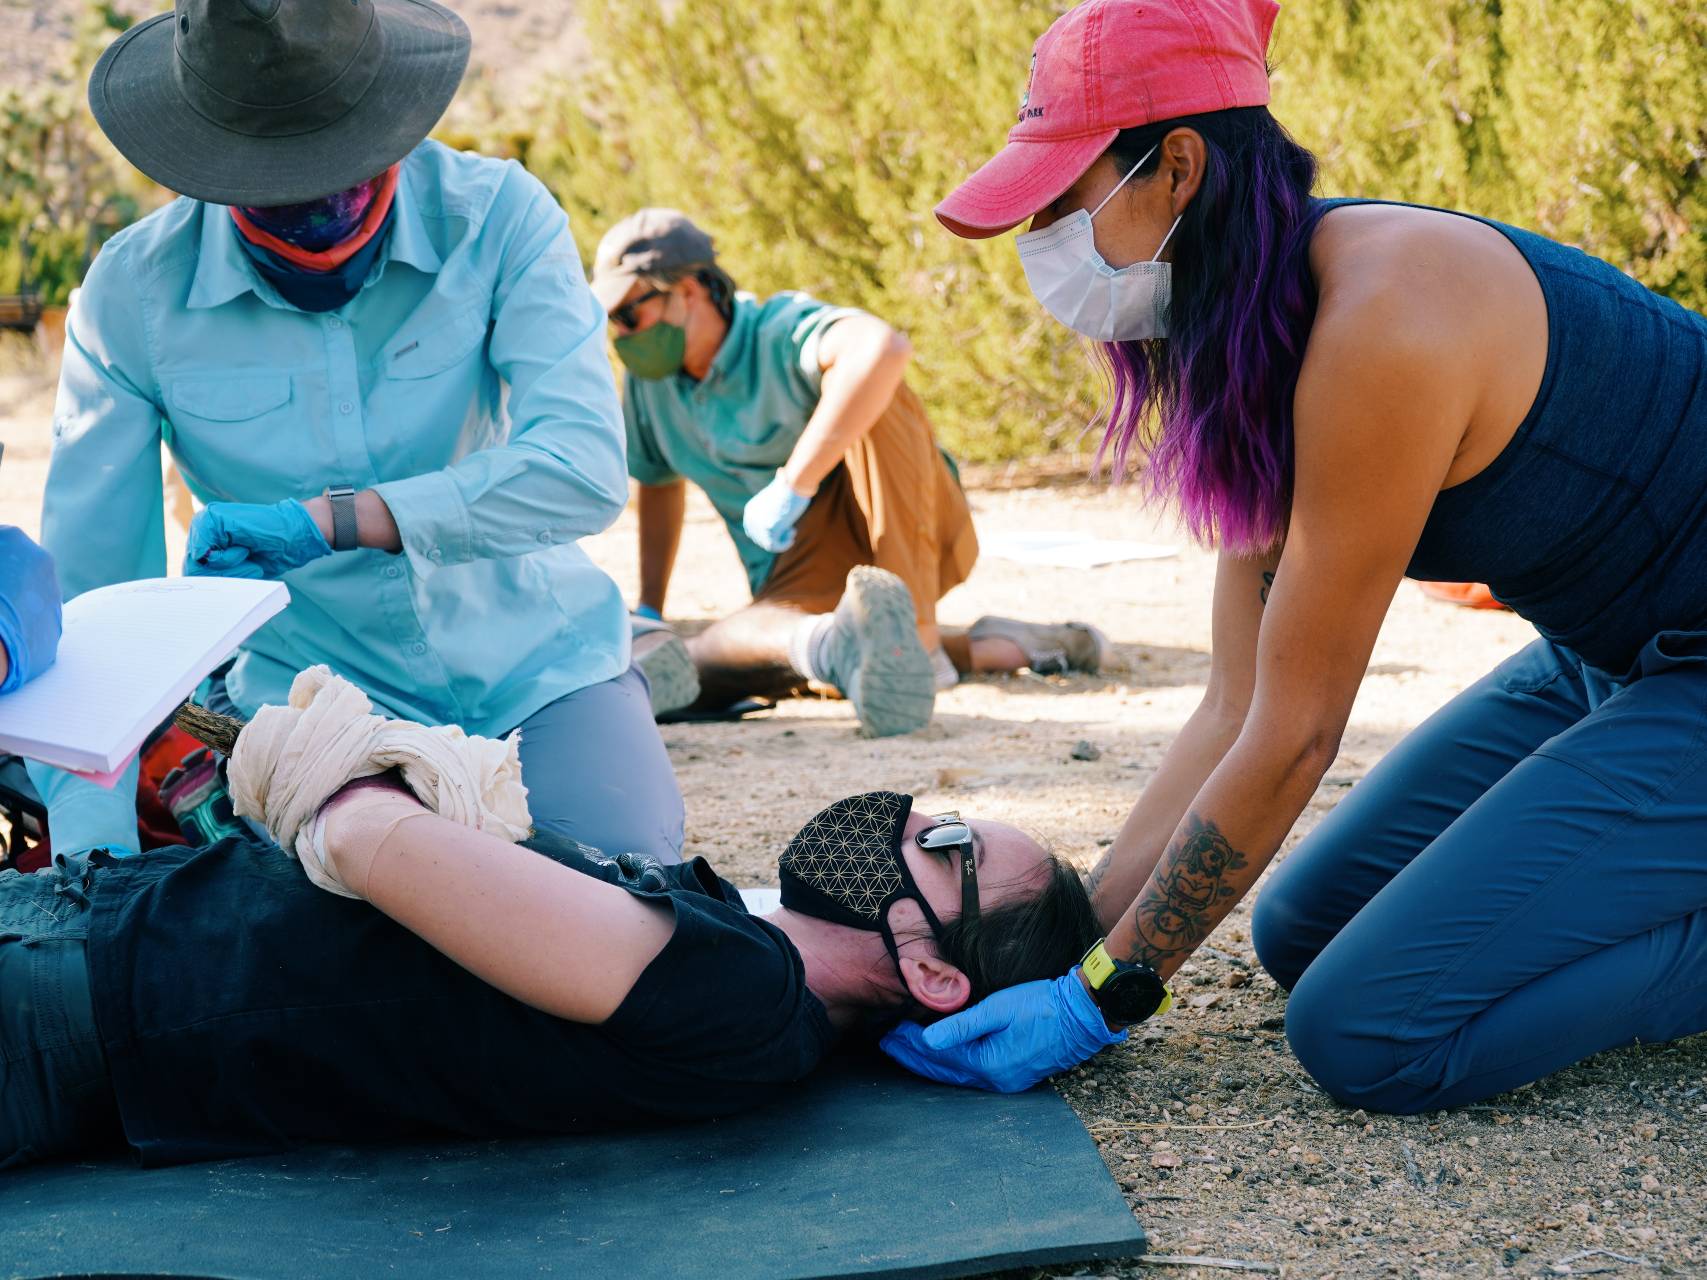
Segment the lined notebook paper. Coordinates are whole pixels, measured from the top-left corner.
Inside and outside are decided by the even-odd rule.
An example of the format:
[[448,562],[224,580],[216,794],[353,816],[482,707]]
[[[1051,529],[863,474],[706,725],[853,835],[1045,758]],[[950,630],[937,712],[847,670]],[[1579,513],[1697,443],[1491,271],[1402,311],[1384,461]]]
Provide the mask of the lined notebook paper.
[[63,634],[55,664],[36,679],[0,699],[0,749],[84,773],[103,774],[123,767],[149,734],[239,644],[289,603],[289,592],[282,583],[215,577],[145,579],[97,589],[77,597],[65,606]]

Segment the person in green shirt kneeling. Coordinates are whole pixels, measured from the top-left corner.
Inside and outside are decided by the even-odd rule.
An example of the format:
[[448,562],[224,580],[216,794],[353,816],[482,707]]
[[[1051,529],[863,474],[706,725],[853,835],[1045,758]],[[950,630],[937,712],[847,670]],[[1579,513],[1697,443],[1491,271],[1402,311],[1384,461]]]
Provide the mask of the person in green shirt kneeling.
[[1106,639],[1086,623],[1043,625],[987,616],[963,632],[937,626],[935,602],[969,575],[979,549],[965,495],[918,398],[903,380],[912,349],[905,336],[875,316],[787,290],[763,300],[741,291],[718,263],[711,237],[677,210],[645,208],[613,227],[599,244],[591,289],[609,315],[616,351],[627,371],[623,398],[630,475],[639,482],[640,617],[659,624],[683,524],[686,480],[699,485],[724,520],[747,572],[754,602],[686,642],[693,670],[654,703],[720,708],[751,696],[782,697],[810,682],[835,688],[850,700],[864,731],[876,737],[908,732],[929,723],[936,691],[973,672],[1095,672],[1102,660]]

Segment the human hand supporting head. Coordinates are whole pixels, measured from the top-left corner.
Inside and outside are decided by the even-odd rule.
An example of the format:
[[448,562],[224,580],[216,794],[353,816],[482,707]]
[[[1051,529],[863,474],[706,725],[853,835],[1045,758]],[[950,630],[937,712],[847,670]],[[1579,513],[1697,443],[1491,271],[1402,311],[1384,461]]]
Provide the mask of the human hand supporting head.
[[794,527],[811,503],[811,497],[795,490],[780,469],[768,484],[745,503],[743,514],[743,526],[748,536],[762,549],[772,552],[787,551],[793,544],[796,536]]
[[273,579],[331,553],[332,549],[302,501],[290,499],[275,504],[211,503],[195,517],[190,530],[185,565],[185,574]]
[[940,1082],[1004,1092],[1019,1092],[1092,1056],[1102,1048],[1126,1040],[1127,1031],[1111,1031],[1076,969],[1059,978],[1030,982],[1001,990],[974,1006],[925,1028],[909,1021],[900,1024],[883,1037],[880,1048],[897,1062],[915,1073]]
[[51,556],[15,526],[0,526],[0,649],[0,694],[12,691],[50,667],[54,661],[61,632],[61,608],[60,589]]

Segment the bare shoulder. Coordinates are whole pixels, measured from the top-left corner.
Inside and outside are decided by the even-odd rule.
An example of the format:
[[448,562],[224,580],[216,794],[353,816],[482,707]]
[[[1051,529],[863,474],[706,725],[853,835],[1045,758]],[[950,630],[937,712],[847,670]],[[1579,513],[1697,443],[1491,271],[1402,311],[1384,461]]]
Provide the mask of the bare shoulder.
[[1439,330],[1471,352],[1479,351],[1484,334],[1509,327],[1508,309],[1539,293],[1532,271],[1515,246],[1497,229],[1475,219],[1443,210],[1373,204],[1338,207],[1323,217],[1310,245],[1311,268],[1318,285],[1320,313],[1329,317],[1352,310],[1385,312],[1395,319],[1408,312],[1415,318],[1412,329]]
[[1449,484],[1469,478],[1502,449],[1535,397],[1547,349],[1547,306],[1534,272],[1515,245],[1497,227],[1450,212],[1401,206],[1355,205],[1333,209],[1322,220],[1310,247],[1319,300],[1300,383],[1300,401],[1313,398],[1318,406],[1351,394],[1384,413],[1424,419],[1457,442]]

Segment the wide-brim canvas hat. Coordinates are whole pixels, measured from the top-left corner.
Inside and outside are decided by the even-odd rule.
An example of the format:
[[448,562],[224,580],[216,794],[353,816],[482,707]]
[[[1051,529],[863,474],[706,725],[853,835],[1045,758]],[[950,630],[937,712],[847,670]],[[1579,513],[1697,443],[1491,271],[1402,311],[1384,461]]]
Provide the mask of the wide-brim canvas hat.
[[172,191],[211,203],[264,207],[306,202],[354,186],[388,169],[423,140],[442,116],[462,80],[470,49],[469,30],[457,14],[432,0],[179,0],[174,11],[139,23],[112,42],[91,73],[88,96],[95,119],[118,150],[145,175]]

